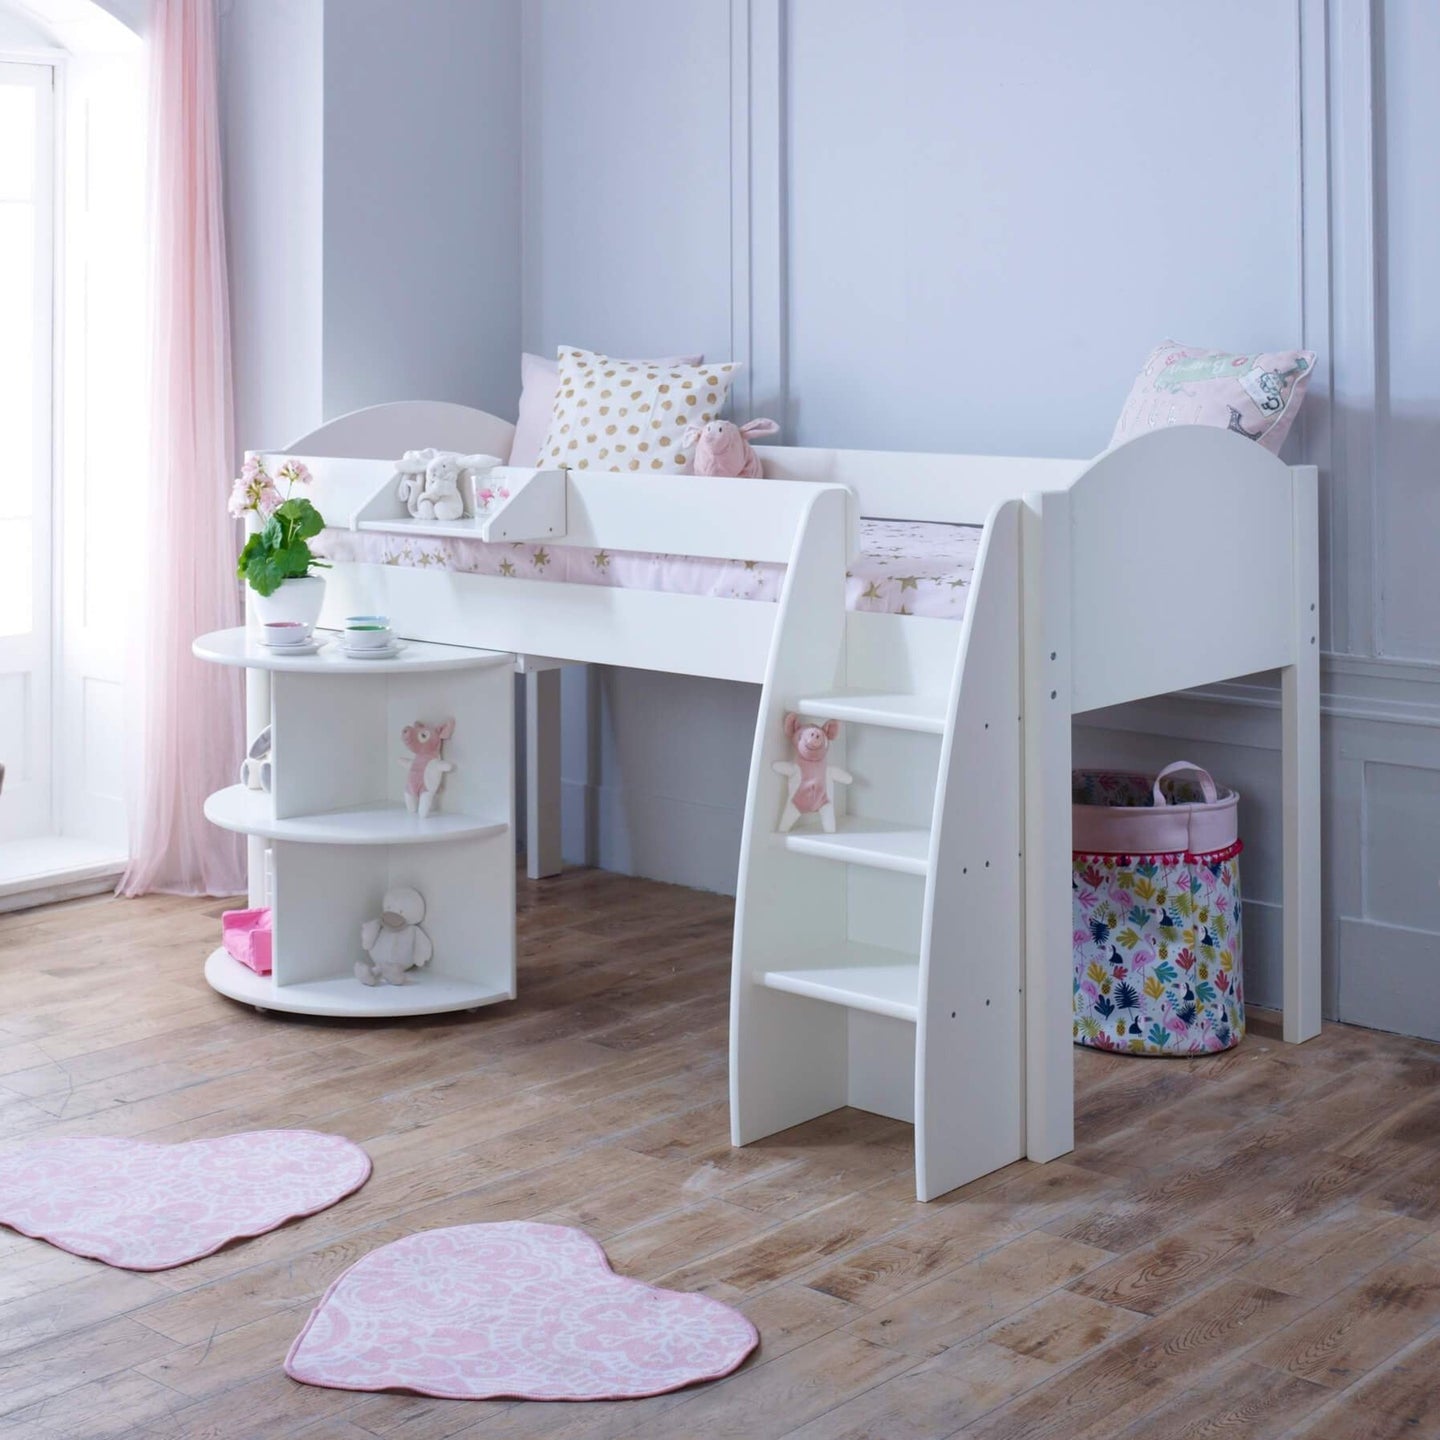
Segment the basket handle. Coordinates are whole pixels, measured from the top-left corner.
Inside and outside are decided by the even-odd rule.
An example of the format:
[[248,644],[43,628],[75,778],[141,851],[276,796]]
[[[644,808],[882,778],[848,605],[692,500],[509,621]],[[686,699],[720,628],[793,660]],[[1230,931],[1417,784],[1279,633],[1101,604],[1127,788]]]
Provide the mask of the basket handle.
[[1191,762],[1180,760],[1163,768],[1156,777],[1153,788],[1153,799],[1155,807],[1164,807],[1167,803],[1161,790],[1161,781],[1170,776],[1179,773],[1191,773],[1198,777],[1205,803],[1216,803],[1218,791],[1212,776],[1203,768]]

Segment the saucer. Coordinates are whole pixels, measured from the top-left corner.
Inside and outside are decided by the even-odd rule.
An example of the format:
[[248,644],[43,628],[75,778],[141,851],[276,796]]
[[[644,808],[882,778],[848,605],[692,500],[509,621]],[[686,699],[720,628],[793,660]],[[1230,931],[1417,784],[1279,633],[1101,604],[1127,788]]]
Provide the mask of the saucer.
[[292,643],[272,644],[262,639],[257,643],[272,656],[292,655],[297,656],[307,656],[317,654],[323,642],[312,637],[301,643]]
[[339,653],[347,658],[356,660],[379,659],[392,659],[399,655],[404,648],[404,641],[392,640],[386,647],[354,648],[347,647],[342,639],[338,639],[335,647]]

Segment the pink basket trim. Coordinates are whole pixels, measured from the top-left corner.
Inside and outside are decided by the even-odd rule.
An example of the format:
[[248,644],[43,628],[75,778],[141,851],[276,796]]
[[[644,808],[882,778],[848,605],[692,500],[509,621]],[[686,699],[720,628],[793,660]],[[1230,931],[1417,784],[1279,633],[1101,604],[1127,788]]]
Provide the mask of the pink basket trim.
[[1075,850],[1072,857],[1077,863],[1086,860],[1117,861],[1137,865],[1160,865],[1169,866],[1185,864],[1213,865],[1223,863],[1241,854],[1244,848],[1243,842],[1238,840],[1222,849],[1206,852],[1174,851],[1170,852],[1140,853],[1129,851]]
[[[1076,852],[1125,855],[1204,854],[1225,848],[1238,840],[1238,792],[1214,786],[1215,800],[1206,800],[1203,786],[1170,774],[1177,767],[1167,767],[1160,777],[1128,772],[1077,771],[1072,774],[1072,846]],[[1164,805],[1154,804],[1155,789],[1164,788],[1172,799]],[[1196,770],[1208,781],[1207,773]]]

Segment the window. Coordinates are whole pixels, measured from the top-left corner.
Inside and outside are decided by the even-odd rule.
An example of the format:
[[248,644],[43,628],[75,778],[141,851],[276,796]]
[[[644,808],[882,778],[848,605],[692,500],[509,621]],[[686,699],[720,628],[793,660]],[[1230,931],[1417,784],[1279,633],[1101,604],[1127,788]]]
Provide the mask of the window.
[[125,766],[127,704],[124,683],[143,606],[142,581],[127,564],[127,537],[139,521],[144,409],[143,112],[138,46],[80,55],[57,48],[8,55],[0,65],[0,513],[0,762],[6,769],[0,796],[0,909],[18,892],[118,871],[126,853]]
[[0,798],[0,842],[45,835],[53,830],[54,794],[50,739],[54,646],[52,626],[53,367],[54,347],[53,269],[55,221],[54,69],[51,65],[0,63],[0,431],[5,455],[0,467],[0,761],[7,769]]

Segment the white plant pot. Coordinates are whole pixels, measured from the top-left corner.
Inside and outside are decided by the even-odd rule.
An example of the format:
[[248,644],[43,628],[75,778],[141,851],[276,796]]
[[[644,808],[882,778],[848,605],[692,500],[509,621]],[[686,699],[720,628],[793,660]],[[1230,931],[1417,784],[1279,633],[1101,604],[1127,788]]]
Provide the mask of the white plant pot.
[[286,579],[269,597],[252,590],[251,596],[257,621],[260,625],[283,621],[299,622],[313,628],[317,622],[323,606],[325,590],[325,579],[319,576]]

